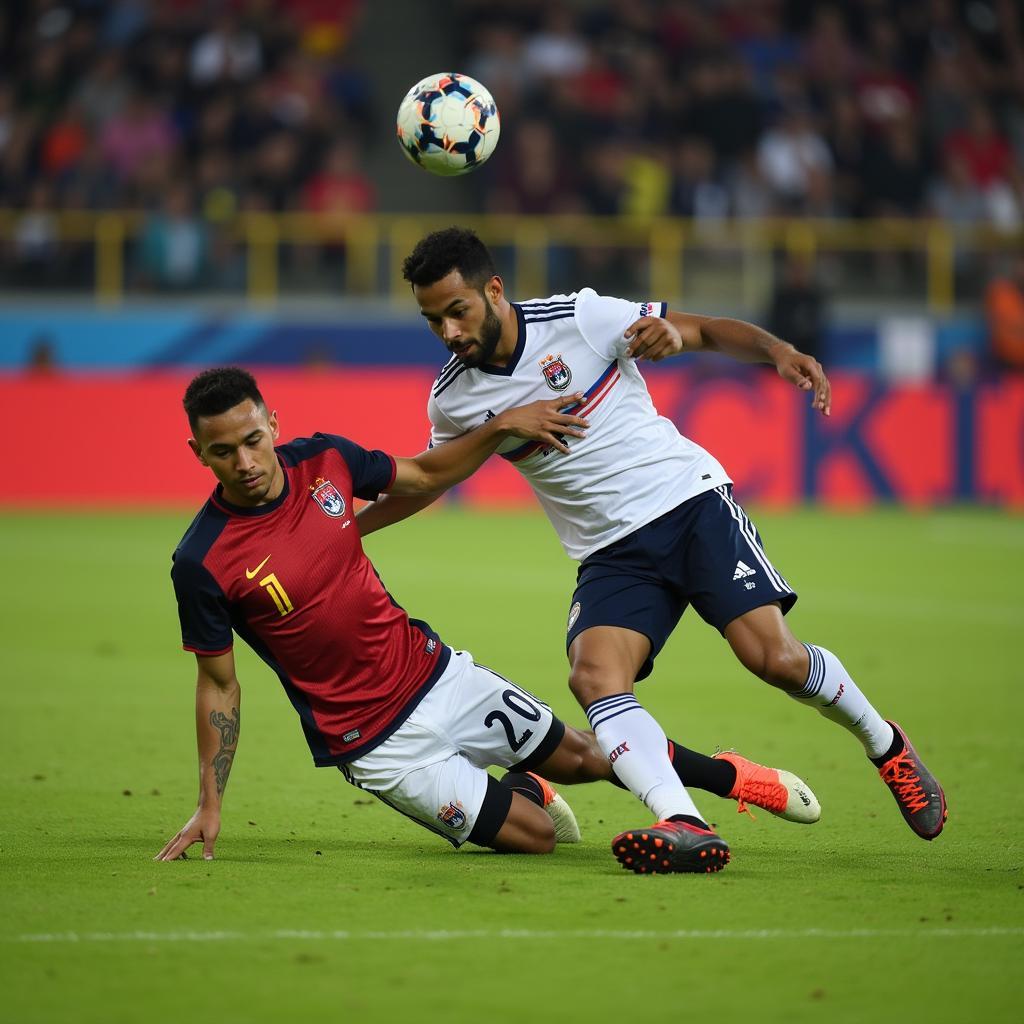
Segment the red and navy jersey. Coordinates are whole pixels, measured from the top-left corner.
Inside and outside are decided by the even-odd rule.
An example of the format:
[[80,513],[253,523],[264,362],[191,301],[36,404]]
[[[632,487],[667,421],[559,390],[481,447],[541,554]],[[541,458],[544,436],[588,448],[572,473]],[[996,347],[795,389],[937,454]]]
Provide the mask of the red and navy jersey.
[[276,448],[285,478],[282,494],[270,504],[245,509],[226,502],[219,486],[194,520],[174,553],[171,573],[177,599],[184,649],[203,655],[224,654],[233,647],[233,630],[276,672],[299,716],[316,765],[336,765],[351,761],[385,740],[409,715],[445,669],[451,653],[426,623],[411,619],[390,596],[363,550],[352,503],[354,497],[372,500],[394,480],[395,460],[380,451],[367,451],[346,438],[319,433]]

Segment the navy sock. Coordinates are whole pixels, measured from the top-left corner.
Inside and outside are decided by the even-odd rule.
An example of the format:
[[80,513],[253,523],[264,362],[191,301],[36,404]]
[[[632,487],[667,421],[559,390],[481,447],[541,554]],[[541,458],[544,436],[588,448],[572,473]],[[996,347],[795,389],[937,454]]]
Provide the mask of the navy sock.
[[902,736],[898,730],[893,727],[893,740],[888,750],[881,756],[877,758],[869,758],[876,767],[882,768],[887,761],[901,753],[904,748],[904,741]]
[[510,772],[501,778],[500,782],[526,798],[540,807],[544,807],[544,796],[540,783],[533,777],[525,773],[515,772]]
[[[700,789],[722,797],[728,797],[736,781],[736,769],[729,761],[710,757],[685,747],[674,741],[668,740],[669,758],[678,777],[685,786]],[[620,788],[626,788],[615,776],[609,781]]]
[[703,821],[695,816],[685,815],[673,815],[668,819],[669,821],[686,823],[702,829],[710,831],[709,826]]

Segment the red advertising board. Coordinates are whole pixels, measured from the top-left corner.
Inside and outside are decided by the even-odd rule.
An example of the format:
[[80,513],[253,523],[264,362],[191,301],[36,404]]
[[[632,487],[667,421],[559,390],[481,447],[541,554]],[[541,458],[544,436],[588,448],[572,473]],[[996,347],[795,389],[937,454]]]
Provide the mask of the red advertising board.
[[[742,500],[781,505],[812,499],[850,507],[880,500],[919,505],[971,500],[1024,508],[1024,379],[1006,379],[965,393],[938,386],[887,388],[868,376],[845,375],[833,379],[833,415],[828,420],[810,411],[808,399],[770,372],[746,368],[742,375],[719,378],[668,368],[650,375],[650,388],[659,412],[673,419],[685,433],[716,455],[733,477]],[[6,506],[159,505],[198,504],[210,490],[211,477],[186,448],[188,429],[180,404],[188,373],[164,373],[91,376],[0,376],[0,396],[7,423],[0,502]],[[344,434],[364,445],[407,456],[424,449],[427,440],[426,399],[432,378],[428,371],[387,368],[320,372],[268,370],[260,374],[261,389],[279,414],[284,438],[324,430]],[[514,468],[495,458],[459,489],[460,500],[485,504],[529,503],[531,494]]]

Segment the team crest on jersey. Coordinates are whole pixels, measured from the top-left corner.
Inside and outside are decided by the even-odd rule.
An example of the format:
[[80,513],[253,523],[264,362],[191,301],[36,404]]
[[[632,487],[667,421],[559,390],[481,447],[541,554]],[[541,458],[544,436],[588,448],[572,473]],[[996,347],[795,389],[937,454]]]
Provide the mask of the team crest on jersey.
[[440,809],[437,816],[438,820],[444,825],[456,831],[463,829],[468,821],[465,813],[460,804],[450,802],[445,806]]
[[581,611],[581,606],[580,602],[575,602],[570,609],[567,625],[567,632],[571,630],[578,618]]
[[342,495],[330,480],[318,477],[310,488],[311,496],[327,515],[336,518],[341,517],[346,512],[346,504]]
[[565,391],[571,382],[572,376],[570,369],[563,360],[561,354],[554,356],[549,354],[539,362],[547,384],[551,389],[560,392]]
[[640,316],[641,318],[655,315],[655,309],[660,305],[650,302],[645,302],[640,305]]

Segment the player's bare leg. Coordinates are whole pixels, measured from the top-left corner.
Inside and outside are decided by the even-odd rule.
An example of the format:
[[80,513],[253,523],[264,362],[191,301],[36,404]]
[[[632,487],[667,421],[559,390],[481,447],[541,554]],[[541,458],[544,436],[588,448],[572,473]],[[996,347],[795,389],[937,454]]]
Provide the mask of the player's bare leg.
[[550,816],[538,805],[519,793],[514,791],[510,808],[506,819],[490,844],[498,852],[517,853],[543,854],[552,853],[556,844],[555,826]]
[[947,816],[943,789],[917,754],[901,728],[879,715],[836,656],[825,648],[800,642],[790,631],[778,604],[772,603],[749,611],[725,626],[724,635],[740,662],[762,680],[787,692],[793,698],[812,707],[856,736],[892,793],[906,822],[921,838],[932,839],[940,833]]

